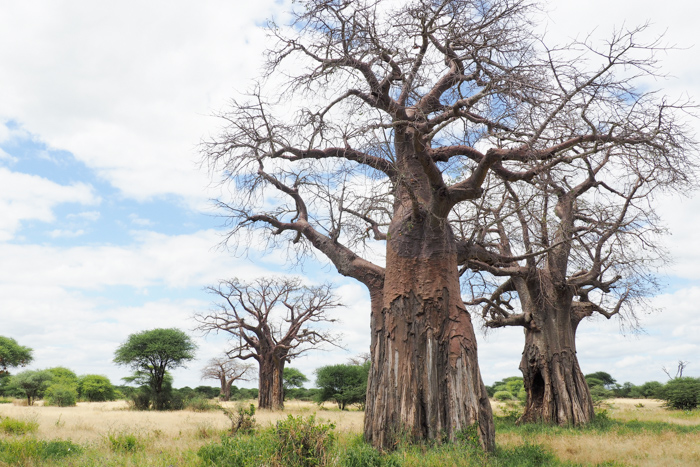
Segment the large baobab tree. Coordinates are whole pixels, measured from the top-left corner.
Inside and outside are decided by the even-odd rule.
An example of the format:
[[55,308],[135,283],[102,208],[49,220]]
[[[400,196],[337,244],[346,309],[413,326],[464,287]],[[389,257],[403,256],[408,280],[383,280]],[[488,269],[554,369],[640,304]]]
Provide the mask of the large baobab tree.
[[[458,256],[461,240],[450,223],[456,209],[482,195],[482,184],[490,170],[513,183],[525,181],[550,168],[572,162],[582,153],[656,145],[659,127],[651,128],[597,101],[617,92],[616,70],[644,69],[648,49],[621,35],[603,54],[591,53],[600,63],[587,63],[579,56],[564,57],[542,45],[532,32],[532,3],[522,0],[414,0],[399,3],[374,0],[309,0],[298,2],[293,27],[270,26],[277,43],[268,52],[266,74],[249,95],[234,101],[230,111],[222,115],[228,124],[219,136],[202,145],[209,166],[235,185],[231,198],[219,201],[231,221],[231,242],[257,237],[240,235],[257,229],[275,247],[283,243],[299,256],[314,249],[326,256],[340,274],[357,279],[367,287],[371,301],[371,363],[365,419],[365,438],[379,448],[391,448],[395,436],[407,434],[415,439],[453,439],[456,432],[477,425],[481,443],[487,450],[494,447],[494,429],[490,405],[479,371],[474,330],[460,295]],[[669,124],[669,109],[628,94],[619,105],[654,113],[663,128]],[[579,76],[570,89],[564,76]],[[376,248],[385,248],[385,258],[376,259]]]
[[336,320],[329,315],[330,310],[340,306],[329,285],[315,286],[303,286],[298,279],[259,278],[248,283],[237,280],[221,281],[217,287],[207,289],[221,300],[211,312],[194,315],[199,324],[198,329],[205,332],[225,332],[231,334],[231,347],[227,352],[228,357],[239,360],[255,359],[259,367],[259,408],[278,410],[284,407],[283,376],[284,364],[312,349],[318,349],[324,344],[337,345],[338,337],[322,327],[321,323],[332,323]]
[[220,381],[220,399],[227,402],[230,398],[232,385],[236,381],[249,381],[248,373],[253,369],[253,364],[247,364],[231,358],[227,356],[212,358],[202,370],[201,375],[202,379],[214,379]]

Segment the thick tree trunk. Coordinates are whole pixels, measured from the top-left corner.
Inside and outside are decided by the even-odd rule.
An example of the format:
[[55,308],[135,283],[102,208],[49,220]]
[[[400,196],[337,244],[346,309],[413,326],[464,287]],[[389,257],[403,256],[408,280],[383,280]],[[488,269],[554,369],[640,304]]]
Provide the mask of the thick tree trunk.
[[417,221],[414,216],[390,229],[387,245],[387,263],[381,311],[373,295],[371,368],[368,386],[365,417],[365,438],[377,448],[390,449],[396,440],[407,436],[414,440],[452,440],[460,430],[475,430],[483,447],[490,451],[494,446],[494,426],[488,397],[480,376],[477,360],[476,340],[470,318],[461,299],[454,242],[449,226],[443,222],[438,225]]
[[283,397],[283,378],[284,360],[273,355],[267,357],[263,355],[259,362],[259,400],[258,405],[260,409],[281,410],[284,408]]
[[[526,328],[526,342],[520,366],[527,395],[525,411],[519,422],[541,422],[562,425],[581,425],[589,423],[594,418],[594,410],[590,391],[579,366],[576,354],[575,339],[575,326],[572,321],[571,306],[571,294],[564,290],[551,290],[531,302],[522,304],[531,310],[534,327]],[[537,288],[531,287],[531,291],[538,292]]]

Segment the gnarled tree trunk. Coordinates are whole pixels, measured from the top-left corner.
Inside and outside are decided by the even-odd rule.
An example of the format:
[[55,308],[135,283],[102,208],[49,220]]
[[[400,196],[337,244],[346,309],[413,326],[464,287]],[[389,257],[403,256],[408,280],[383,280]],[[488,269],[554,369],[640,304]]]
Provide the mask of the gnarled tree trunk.
[[265,356],[264,354],[259,361],[259,387],[258,406],[260,409],[281,410],[284,408],[283,397],[283,373],[285,360],[275,355]]
[[581,425],[589,423],[594,418],[594,410],[590,391],[579,366],[576,354],[575,337],[575,325],[572,320],[571,306],[572,294],[568,288],[544,290],[534,281],[530,281],[527,294],[521,293],[523,307],[531,314],[531,326],[525,328],[526,341],[520,366],[527,395],[525,411],[519,422],[541,422],[562,425]]
[[433,439],[453,440],[458,431],[475,429],[485,450],[494,448],[494,431],[490,403],[478,369],[476,341],[470,318],[461,299],[453,235],[446,222],[421,220],[412,215],[390,226],[387,244],[387,262],[381,309],[373,298],[371,368],[368,386],[365,417],[365,438],[377,448],[390,449],[398,437],[408,436],[415,440]]

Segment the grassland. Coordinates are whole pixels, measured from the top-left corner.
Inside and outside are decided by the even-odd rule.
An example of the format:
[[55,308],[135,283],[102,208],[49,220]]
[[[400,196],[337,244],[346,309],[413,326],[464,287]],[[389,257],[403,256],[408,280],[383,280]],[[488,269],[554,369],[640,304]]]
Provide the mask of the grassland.
[[[230,426],[229,420],[219,411],[140,412],[128,410],[126,402],[79,403],[77,407],[30,407],[12,404],[0,404],[0,420],[13,421],[5,431],[0,422],[0,465],[81,465],[178,466],[201,465],[197,452],[203,446],[217,443]],[[461,447],[403,447],[385,459],[391,461],[388,465],[430,466],[453,465],[561,465],[700,466],[700,411],[670,411],[662,408],[660,402],[651,400],[614,399],[608,402],[594,424],[583,429],[542,426],[516,426],[514,419],[516,408],[493,402],[497,420],[497,452],[490,457],[476,456]],[[316,419],[333,423],[338,440],[335,459],[330,464],[341,465],[342,450],[358,445],[362,426],[363,413],[359,411],[340,411],[331,406],[319,407],[314,404],[290,401],[283,412],[258,411],[254,417],[260,426],[267,427],[289,415],[306,416],[316,413]],[[72,443],[60,444],[68,439]],[[22,434],[24,424],[27,432]]]

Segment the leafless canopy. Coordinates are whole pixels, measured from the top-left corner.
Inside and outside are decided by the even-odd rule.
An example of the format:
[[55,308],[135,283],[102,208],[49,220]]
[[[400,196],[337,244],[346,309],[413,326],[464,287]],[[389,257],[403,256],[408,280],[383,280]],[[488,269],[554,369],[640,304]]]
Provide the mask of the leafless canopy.
[[226,357],[217,357],[210,360],[201,372],[201,378],[206,379],[225,380],[227,384],[231,384],[236,381],[249,381],[251,378],[250,372],[254,367],[250,364],[245,364],[233,359]]
[[[326,255],[342,274],[354,277],[371,287],[382,283],[384,269],[360,257],[369,240],[384,241],[397,196],[412,201],[415,212],[427,211],[438,218],[447,218],[457,205],[481,195],[481,186],[489,168],[503,179],[532,181],[535,176],[560,164],[569,164],[597,153],[614,157],[637,154],[683,162],[691,146],[680,116],[689,104],[669,101],[652,92],[641,92],[634,86],[639,77],[659,74],[655,55],[663,46],[658,40],[642,41],[646,27],[620,31],[601,45],[585,40],[550,48],[534,33],[530,22],[536,6],[525,0],[478,1],[474,0],[411,1],[407,4],[370,0],[300,1],[293,27],[269,26],[277,44],[267,53],[267,72],[247,97],[234,100],[230,111],[220,116],[227,122],[220,136],[203,143],[203,153],[212,171],[236,183],[231,199],[219,201],[231,220],[231,239],[255,226],[265,230],[271,245],[295,245],[299,255],[312,246]],[[396,134],[408,134],[421,170],[418,174],[399,155]],[[429,187],[431,196],[420,196],[423,183]],[[683,163],[675,175],[683,177]]]
[[514,186],[506,181],[489,188],[490,196],[474,204],[468,222],[471,235],[463,251],[470,251],[462,260],[466,281],[472,297],[472,304],[482,305],[482,315],[488,328],[515,325],[528,327],[534,325],[529,312],[512,303],[517,293],[514,280],[546,276],[546,280],[560,288],[573,288],[572,319],[576,322],[597,312],[608,319],[624,312],[628,324],[637,325],[635,311],[645,308],[646,299],[657,290],[656,269],[667,259],[658,239],[664,232],[653,206],[654,194],[665,189],[682,189],[688,186],[683,173],[676,174],[676,160],[643,160],[638,153],[632,159],[605,153],[581,158],[578,162],[537,175],[526,185]]
[[227,353],[229,357],[242,360],[251,359],[259,360],[269,354],[274,354],[276,358],[288,361],[308,351],[327,343],[337,345],[338,337],[320,326],[313,326],[319,323],[330,323],[337,321],[328,315],[328,311],[340,306],[329,285],[311,287],[302,285],[298,279],[283,279],[261,278],[248,283],[241,282],[236,279],[221,282],[217,287],[210,287],[206,289],[221,300],[211,312],[194,315],[199,324],[198,329],[205,332],[225,332],[231,334],[231,346]]

